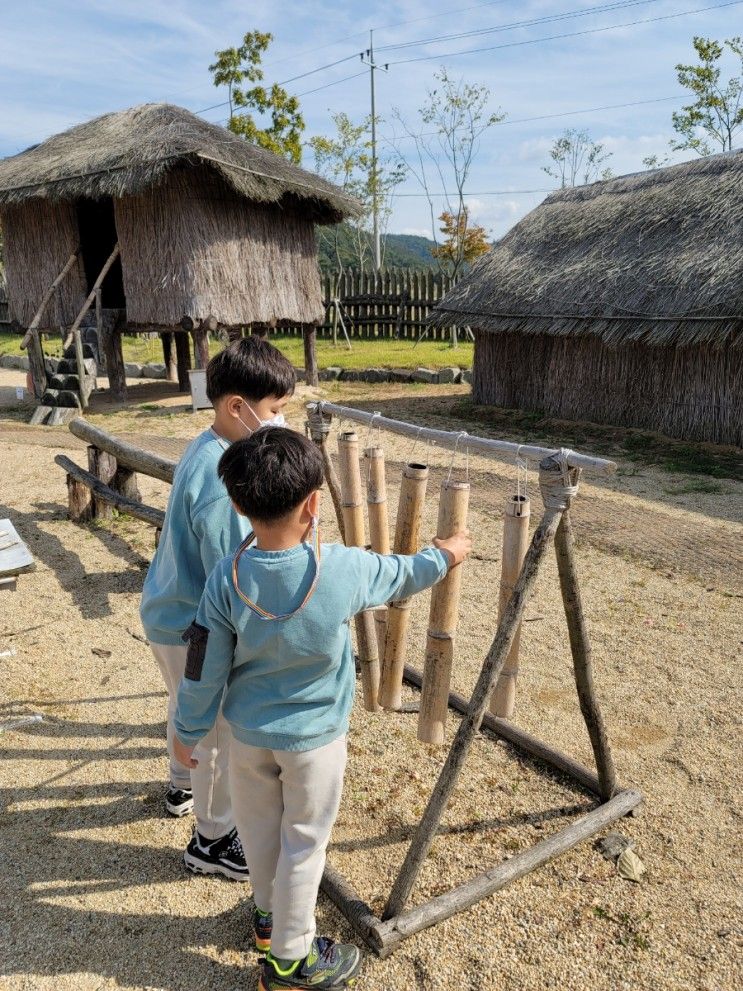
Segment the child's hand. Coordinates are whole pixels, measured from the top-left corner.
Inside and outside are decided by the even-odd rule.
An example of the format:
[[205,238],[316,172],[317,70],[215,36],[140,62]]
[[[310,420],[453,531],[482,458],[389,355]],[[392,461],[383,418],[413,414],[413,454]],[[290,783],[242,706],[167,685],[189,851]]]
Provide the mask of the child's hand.
[[181,764],[190,768],[194,768],[198,766],[198,762],[191,757],[195,746],[188,746],[182,743],[176,735],[173,742],[173,749],[176,760]]
[[463,530],[451,537],[443,539],[438,538],[434,538],[434,546],[446,553],[450,561],[449,568],[453,567],[462,563],[471,552],[472,548],[472,540],[470,530]]

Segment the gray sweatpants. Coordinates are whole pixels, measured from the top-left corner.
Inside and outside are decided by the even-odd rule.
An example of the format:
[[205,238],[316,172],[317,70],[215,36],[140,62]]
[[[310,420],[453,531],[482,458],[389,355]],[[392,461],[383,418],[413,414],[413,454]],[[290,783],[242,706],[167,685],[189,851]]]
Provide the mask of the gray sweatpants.
[[293,752],[255,748],[233,738],[230,759],[231,792],[237,828],[245,853],[257,908],[273,913],[272,952],[275,957],[296,960],[308,955],[315,933],[315,906],[325,862],[325,852],[340,803],[346,760],[346,740],[344,736],[327,745],[310,751]]
[[191,769],[179,763],[173,755],[174,724],[178,687],[185,671],[187,646],[151,644],[151,648],[160,668],[168,693],[167,732],[167,747],[170,758],[170,783],[177,788],[193,790],[195,819],[198,832],[209,841],[219,838],[230,832],[234,826],[229,790],[228,766],[232,736],[221,709],[214,726],[199,742],[193,752],[194,759],[198,761],[198,767]]

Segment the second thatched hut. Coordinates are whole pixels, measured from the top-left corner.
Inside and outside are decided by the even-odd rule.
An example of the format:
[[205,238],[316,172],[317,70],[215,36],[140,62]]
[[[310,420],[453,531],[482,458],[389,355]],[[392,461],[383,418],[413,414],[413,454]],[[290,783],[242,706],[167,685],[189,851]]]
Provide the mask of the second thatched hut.
[[644,428],[675,437],[735,445],[743,445],[743,150],[553,193],[518,224],[444,297],[432,319],[436,325],[469,324],[476,332],[472,398],[477,403],[535,411],[562,418]]
[[[356,211],[357,203],[332,184],[174,105],[151,104],[105,115],[61,133],[17,155],[0,161],[0,221],[4,234],[6,275],[11,318],[26,329],[32,323],[56,278],[70,265],[48,300],[36,325],[40,331],[72,327],[109,261],[111,265],[98,287],[98,309],[116,311],[118,330],[165,332],[165,346],[174,330],[182,365],[188,357],[188,339],[181,334],[182,327],[196,332],[197,356],[205,357],[205,328],[289,324],[313,328],[323,317],[314,225],[334,224]],[[117,366],[115,337],[108,342]]]

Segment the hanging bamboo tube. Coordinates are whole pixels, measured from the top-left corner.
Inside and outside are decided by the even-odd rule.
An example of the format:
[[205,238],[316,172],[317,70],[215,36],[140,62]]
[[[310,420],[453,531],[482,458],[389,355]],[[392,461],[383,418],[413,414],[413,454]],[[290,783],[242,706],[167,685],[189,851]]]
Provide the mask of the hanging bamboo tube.
[[[390,554],[390,543],[384,453],[380,446],[373,446],[365,449],[365,456],[367,460],[367,504],[369,524],[370,545],[372,551],[385,555]],[[379,652],[383,655],[386,635],[387,607],[377,608],[374,613],[376,634]]]
[[[499,621],[505,611],[522,568],[529,543],[530,500],[523,495],[513,495],[507,501],[504,517],[501,578],[498,617]],[[491,700],[490,707],[495,716],[511,719],[515,707],[516,683],[519,666],[519,653],[521,624],[519,624]]]
[[[380,681],[379,700],[381,707],[393,710],[400,710],[402,702],[402,681],[405,661],[406,639],[413,597],[390,603],[387,619],[387,629]],[[419,548],[420,526],[428,476],[428,466],[419,464],[409,464],[403,469],[395,533],[394,554],[414,554]]]
[[[453,658],[454,641],[458,620],[462,567],[458,565],[449,570],[445,578],[434,587],[431,599],[424,672],[418,724],[418,739],[424,743],[441,744],[444,740]],[[470,483],[443,481],[440,497],[437,536],[442,539],[450,537],[466,528],[470,488]]]
[[[341,434],[338,441],[339,467],[345,540],[347,546],[366,547],[358,435],[352,431]],[[359,614],[355,618],[357,649],[361,670],[361,677],[365,710],[378,711],[379,667],[379,652],[377,646],[373,610],[368,610]]]

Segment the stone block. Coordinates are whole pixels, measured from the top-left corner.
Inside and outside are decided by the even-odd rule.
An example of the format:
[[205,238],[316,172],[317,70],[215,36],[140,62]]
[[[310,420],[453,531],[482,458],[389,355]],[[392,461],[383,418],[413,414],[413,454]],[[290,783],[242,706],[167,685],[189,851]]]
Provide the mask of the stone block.
[[390,376],[389,370],[382,368],[370,368],[365,370],[364,375],[364,381],[371,383],[383,383],[389,381]]
[[47,421],[47,425],[52,426],[56,426],[66,424],[79,415],[79,410],[75,407],[64,407],[56,406],[51,412]]
[[142,377],[142,365],[135,363],[125,363],[124,366],[125,374],[126,378],[137,378]]
[[472,369],[466,369],[462,371],[462,382],[467,384],[471,384],[472,380]]
[[39,425],[44,424],[49,416],[53,412],[55,408],[47,405],[38,405],[34,411],[29,421],[30,425]]
[[[83,359],[96,359],[96,349],[88,343],[82,343]],[[70,360],[76,361],[76,349],[73,341],[64,351],[64,358]]]
[[339,379],[344,382],[351,381],[361,381],[363,372],[358,369],[343,369],[339,375]]
[[446,384],[459,382],[461,378],[461,371],[459,367],[450,366],[440,369],[438,372],[437,380],[439,384]]
[[20,369],[20,364],[21,356],[11,355],[0,356],[0,366],[9,369]]
[[49,388],[57,390],[65,388],[65,383],[68,376],[61,374],[54,374],[49,377],[48,382]]
[[151,363],[142,366],[141,374],[143,378],[160,379],[165,379],[167,374],[166,368],[163,363]]
[[57,405],[58,398],[60,393],[59,389],[48,389],[44,393],[41,400],[41,405],[49,407],[53,407]]
[[389,380],[393,382],[404,382],[408,383],[413,381],[412,376],[412,369],[394,368],[389,371]]
[[412,373],[412,382],[433,383],[438,381],[437,372],[433,370],[421,367],[418,367]]
[[30,364],[28,356],[19,356],[19,363],[17,367],[21,370],[28,371],[30,370]]
[[78,393],[71,390],[60,390],[58,394],[56,404],[57,406],[78,408],[78,410],[81,406],[80,398]]
[[51,357],[46,357],[44,362],[47,375],[51,375],[55,374],[58,370],[58,366],[60,362],[58,359]]
[[319,379],[323,381],[334,381],[340,378],[342,370],[339,366],[330,366],[319,371]]

